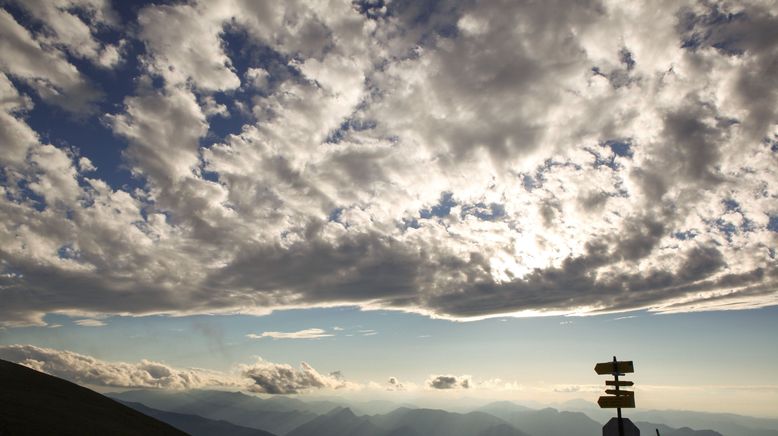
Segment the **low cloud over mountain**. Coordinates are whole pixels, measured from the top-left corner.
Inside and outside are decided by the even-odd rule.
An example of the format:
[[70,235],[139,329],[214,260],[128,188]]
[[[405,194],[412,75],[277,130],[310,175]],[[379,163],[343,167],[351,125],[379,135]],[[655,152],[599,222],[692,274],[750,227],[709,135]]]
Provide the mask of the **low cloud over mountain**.
[[470,376],[436,375],[438,376],[432,376],[426,381],[427,386],[433,389],[469,389],[472,382]]
[[137,363],[109,362],[78,353],[28,345],[8,345],[0,347],[0,358],[24,365],[37,370],[78,383],[98,386],[134,388],[195,389],[209,387],[225,387],[238,388],[260,393],[275,394],[293,394],[323,389],[359,388],[358,384],[346,381],[338,372],[330,374],[321,374],[309,364],[302,362],[298,370],[287,364],[279,364],[261,360],[249,365],[239,365],[239,374],[232,374],[195,368],[180,369],[158,362],[143,360]]
[[158,362],[143,360],[137,363],[108,362],[89,356],[68,351],[63,351],[29,345],[0,346],[0,358],[25,365],[33,369],[72,381],[77,383],[107,387],[189,389],[220,386],[235,387],[246,385],[239,378],[231,377],[221,373],[198,369],[180,369]]
[[252,365],[241,365],[242,375],[253,380],[255,384],[249,387],[250,391],[261,393],[276,394],[296,394],[304,391],[327,388],[332,389],[339,389],[351,386],[352,385],[343,380],[339,373],[334,373],[326,375],[321,374],[308,364],[303,361],[298,370],[289,365],[272,363],[261,360]]

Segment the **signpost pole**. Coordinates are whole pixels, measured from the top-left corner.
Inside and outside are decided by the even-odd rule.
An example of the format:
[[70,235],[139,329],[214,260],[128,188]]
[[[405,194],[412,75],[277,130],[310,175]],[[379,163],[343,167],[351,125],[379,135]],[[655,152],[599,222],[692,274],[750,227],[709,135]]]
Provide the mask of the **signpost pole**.
[[603,436],[640,436],[640,429],[629,419],[622,416],[622,408],[635,408],[635,402],[634,391],[621,389],[623,387],[633,386],[633,382],[624,380],[620,380],[620,377],[634,372],[634,365],[632,361],[619,361],[614,355],[612,361],[597,363],[594,369],[597,374],[602,375],[610,375],[615,378],[612,380],[606,380],[606,396],[602,396],[596,401],[601,408],[613,408],[617,409],[617,416],[609,420],[603,427]]
[[[619,373],[618,362],[616,356],[613,356],[613,362],[614,372],[616,395],[618,398],[619,394]],[[618,426],[619,432],[619,436],[624,436],[624,427],[622,417],[621,407],[618,407],[617,410]]]

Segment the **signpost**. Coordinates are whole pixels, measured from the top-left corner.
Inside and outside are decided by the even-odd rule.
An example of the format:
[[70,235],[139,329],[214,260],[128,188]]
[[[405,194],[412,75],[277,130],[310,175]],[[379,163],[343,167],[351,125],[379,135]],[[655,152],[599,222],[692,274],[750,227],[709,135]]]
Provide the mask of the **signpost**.
[[[614,435],[614,436],[619,434],[618,418],[612,418],[603,428],[603,435],[606,436]],[[624,418],[622,423],[623,425],[624,436],[640,436],[640,432],[638,428],[628,419]]]
[[601,396],[598,400],[598,405],[602,408],[635,408],[634,396]]
[[624,373],[630,373],[634,372],[634,367],[632,361],[615,361],[609,362],[599,363],[595,365],[595,371],[600,375],[608,375],[616,373],[619,373],[619,375],[624,375]]
[[603,436],[640,436],[639,429],[628,419],[622,417],[621,408],[635,408],[635,400],[634,391],[630,391],[619,389],[623,387],[633,386],[633,382],[629,381],[619,380],[619,376],[634,372],[634,366],[632,361],[620,361],[614,356],[612,362],[597,363],[594,368],[595,372],[600,375],[612,375],[615,380],[607,380],[605,385],[614,388],[605,390],[606,396],[599,397],[598,404],[601,408],[617,408],[617,417],[610,420],[603,428]]

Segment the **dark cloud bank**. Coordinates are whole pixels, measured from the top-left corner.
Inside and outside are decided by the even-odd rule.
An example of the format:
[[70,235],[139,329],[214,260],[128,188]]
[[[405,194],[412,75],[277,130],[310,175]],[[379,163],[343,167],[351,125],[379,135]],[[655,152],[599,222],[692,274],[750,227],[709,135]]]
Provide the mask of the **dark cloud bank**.
[[[604,2],[488,3],[390,3],[385,9],[350,4],[319,10],[302,4],[225,2],[149,5],[129,19],[93,2],[75,2],[74,9],[36,9],[12,1],[0,15],[0,74],[3,195],[0,204],[0,322],[9,325],[42,323],[42,314],[263,313],[275,308],[343,304],[398,309],[451,318],[471,318],[510,313],[591,313],[646,308],[659,311],[744,309],[776,304],[778,221],[778,18],[770,2],[667,2],[661,6]],[[95,122],[115,135],[124,167],[134,174],[137,189],[98,176],[89,156],[28,124],[32,108],[52,106],[52,123]],[[120,106],[102,106],[100,71],[118,70],[140,56],[139,69],[126,79],[134,88]],[[261,389],[290,392],[320,380],[304,368],[290,385],[276,387],[272,370],[252,373]],[[220,134],[218,126],[227,120],[239,126],[233,135]],[[102,41],[100,29],[112,29],[122,41]]]

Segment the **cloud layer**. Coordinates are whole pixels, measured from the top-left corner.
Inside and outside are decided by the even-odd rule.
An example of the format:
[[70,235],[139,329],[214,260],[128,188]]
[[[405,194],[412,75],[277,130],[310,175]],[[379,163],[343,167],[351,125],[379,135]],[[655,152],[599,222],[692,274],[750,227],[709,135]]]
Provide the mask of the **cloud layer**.
[[252,392],[270,394],[296,394],[325,389],[358,389],[361,385],[345,380],[339,372],[328,374],[321,374],[308,363],[302,362],[298,370],[289,365],[274,363],[259,359],[254,364],[238,366],[238,374],[233,374],[196,368],[183,369],[144,359],[137,363],[109,362],[90,356],[64,350],[58,350],[30,345],[0,345],[0,358],[21,364],[42,372],[78,383],[106,387],[132,388],[191,389],[222,387],[244,389]]
[[253,339],[269,338],[278,339],[314,339],[333,336],[333,334],[327,333],[325,330],[317,328],[312,328],[294,332],[276,332],[274,331],[264,332],[260,334],[247,334],[246,337]]
[[194,389],[206,387],[240,387],[246,384],[243,380],[220,373],[201,369],[178,369],[162,363],[142,359],[139,363],[108,362],[89,356],[68,351],[64,351],[27,345],[0,346],[0,358],[18,363],[48,374],[82,384],[110,387],[133,388]]
[[[265,4],[235,0],[146,6],[130,17],[116,13],[107,1],[20,2],[0,11],[0,132],[3,194],[0,199],[0,320],[5,325],[41,324],[44,313],[73,313],[83,317],[113,314],[263,313],[276,308],[352,304],[462,319],[508,314],[595,313],[645,308],[663,312],[751,308],[777,304],[778,187],[778,32],[778,19],[770,2],[665,2],[661,7],[612,1],[523,3],[388,2],[385,8],[347,1],[326,5],[284,2]],[[46,123],[90,122],[113,133],[120,166],[133,173],[133,187],[112,178],[120,168],[102,168],[77,145],[35,130],[31,120],[37,108],[54,109]],[[116,106],[105,101],[107,69],[133,88]],[[105,29],[120,36],[107,40]]]

